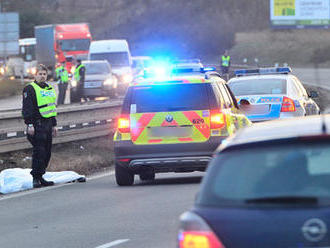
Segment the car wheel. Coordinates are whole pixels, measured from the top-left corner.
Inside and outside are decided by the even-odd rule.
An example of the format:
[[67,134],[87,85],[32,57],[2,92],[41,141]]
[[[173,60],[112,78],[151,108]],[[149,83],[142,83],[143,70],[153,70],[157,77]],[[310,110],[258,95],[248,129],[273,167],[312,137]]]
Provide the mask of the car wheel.
[[149,180],[154,180],[155,178],[155,173],[153,172],[143,172],[145,173],[141,173],[140,176],[139,174],[140,180],[144,181]]
[[129,169],[123,167],[119,165],[115,165],[115,173],[116,183],[120,186],[129,186],[133,185],[134,181],[134,174],[128,170]]

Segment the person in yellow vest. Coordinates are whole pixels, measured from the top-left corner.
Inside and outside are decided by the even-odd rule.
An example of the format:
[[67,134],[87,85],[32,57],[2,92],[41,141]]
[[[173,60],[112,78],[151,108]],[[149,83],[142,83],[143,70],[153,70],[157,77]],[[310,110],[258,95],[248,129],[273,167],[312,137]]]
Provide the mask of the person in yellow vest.
[[64,62],[62,62],[61,66],[57,68],[57,72],[58,88],[59,92],[57,104],[59,105],[64,103],[66,92],[68,85],[69,78],[67,69],[66,68],[66,63]]
[[77,94],[79,95],[80,99],[82,98],[86,101],[87,101],[87,97],[84,97],[83,94],[83,90],[85,78],[85,65],[82,64],[80,59],[77,59],[77,64],[75,68],[74,75],[74,79],[77,83],[77,87],[78,91]]
[[228,52],[226,49],[225,51],[221,58],[221,67],[222,77],[223,75],[228,82],[229,79],[229,71],[231,63],[231,58],[228,54]]
[[46,82],[47,78],[47,68],[43,65],[38,65],[35,80],[27,85],[23,90],[23,94],[22,115],[27,126],[26,128],[27,138],[33,147],[32,162],[32,167],[31,174],[33,178],[33,187],[38,188],[44,186],[50,186],[55,184],[51,181],[47,181],[42,177],[45,173],[51,157],[52,137],[56,136],[57,131],[56,127],[57,123],[56,118],[57,114],[56,105],[56,93],[54,88]]

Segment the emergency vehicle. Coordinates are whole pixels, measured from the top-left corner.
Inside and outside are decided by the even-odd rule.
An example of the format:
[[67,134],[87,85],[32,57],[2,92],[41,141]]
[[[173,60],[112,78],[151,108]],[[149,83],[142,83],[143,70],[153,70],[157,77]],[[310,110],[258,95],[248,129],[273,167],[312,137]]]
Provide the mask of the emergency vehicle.
[[241,128],[252,124],[239,110],[237,103],[233,95],[223,79],[214,72],[206,72],[198,68],[199,72],[195,75],[179,72],[176,67],[175,75],[164,77],[164,70],[156,69],[163,76],[137,79],[129,86],[124,99],[121,114],[117,122],[117,127],[114,138],[116,184],[122,186],[134,184],[134,176],[139,175],[141,180],[153,180],[156,173],[169,172],[183,172],[204,171],[212,157],[213,152],[223,140]]
[[237,101],[240,105],[240,109],[244,112],[251,121],[255,122],[294,117],[301,116],[311,115],[320,113],[320,109],[313,99],[318,96],[317,92],[312,91],[308,93],[298,78],[292,74],[291,68],[287,67],[280,67],[276,68],[271,68],[245,69],[235,71],[236,78],[229,80],[228,85],[236,97]]

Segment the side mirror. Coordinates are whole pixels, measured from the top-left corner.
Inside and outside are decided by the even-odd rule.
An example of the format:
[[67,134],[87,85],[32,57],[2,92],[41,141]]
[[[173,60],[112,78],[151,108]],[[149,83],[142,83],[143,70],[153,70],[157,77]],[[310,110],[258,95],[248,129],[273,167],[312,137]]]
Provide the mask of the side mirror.
[[317,92],[315,91],[310,91],[308,95],[310,98],[317,98],[319,96]]

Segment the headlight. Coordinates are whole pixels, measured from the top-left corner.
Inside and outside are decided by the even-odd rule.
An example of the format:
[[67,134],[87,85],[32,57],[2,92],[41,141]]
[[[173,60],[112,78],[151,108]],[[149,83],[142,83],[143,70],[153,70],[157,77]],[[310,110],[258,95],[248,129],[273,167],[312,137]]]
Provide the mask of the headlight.
[[127,74],[122,77],[124,78],[122,78],[124,83],[131,83],[133,80],[133,76],[131,74]]
[[106,86],[108,86],[113,84],[113,82],[112,78],[110,78],[106,80],[105,79],[104,84]]
[[36,75],[37,71],[36,67],[32,67],[31,69],[30,67],[30,72],[32,75]]
[[5,74],[5,70],[2,66],[0,69],[0,74],[3,75]]
[[72,80],[71,82],[71,86],[74,87],[78,86],[77,85],[77,81],[76,80]]

